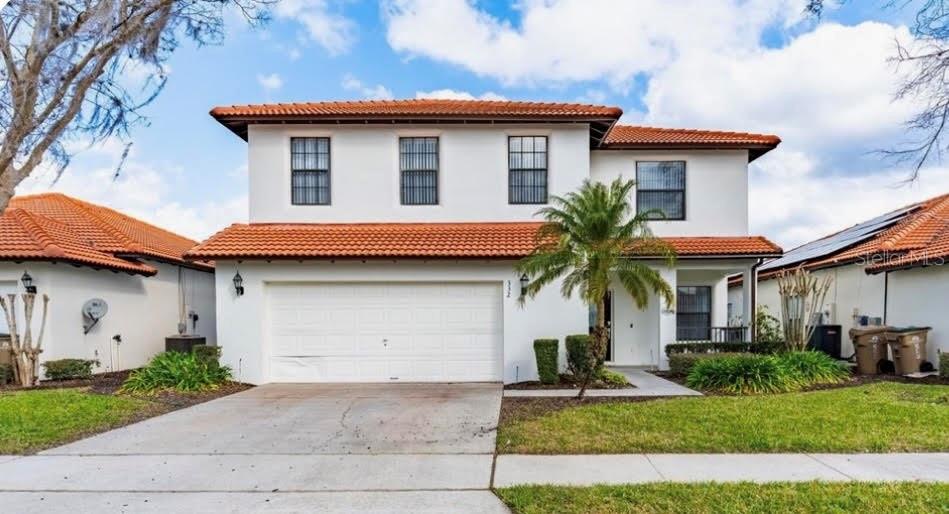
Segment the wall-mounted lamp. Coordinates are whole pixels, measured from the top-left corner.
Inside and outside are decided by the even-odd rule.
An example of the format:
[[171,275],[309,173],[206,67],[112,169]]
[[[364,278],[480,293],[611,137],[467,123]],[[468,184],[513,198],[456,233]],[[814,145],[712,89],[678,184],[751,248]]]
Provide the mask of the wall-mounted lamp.
[[234,287],[236,292],[237,296],[241,296],[244,294],[243,279],[238,271],[233,278]]
[[520,296],[523,298],[526,294],[526,290],[528,286],[529,282],[529,277],[524,273],[520,278]]
[[36,294],[37,290],[36,286],[32,285],[33,279],[26,270],[20,279],[27,293]]

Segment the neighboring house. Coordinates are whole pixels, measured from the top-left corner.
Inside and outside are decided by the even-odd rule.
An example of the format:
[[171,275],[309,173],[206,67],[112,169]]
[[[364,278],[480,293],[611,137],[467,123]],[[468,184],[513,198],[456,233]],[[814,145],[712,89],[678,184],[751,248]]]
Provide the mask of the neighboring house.
[[[179,312],[194,312],[188,323],[188,332],[205,336],[214,344],[216,332],[213,265],[182,260],[183,253],[194,245],[193,241],[110,209],[56,193],[14,197],[0,219],[0,294],[24,292],[23,274],[30,276],[38,295],[32,333],[37,336],[42,312],[40,297],[45,293],[50,299],[41,361],[68,358],[96,359],[100,364],[96,371],[111,371],[139,367],[164,349],[164,337],[178,333]],[[96,298],[105,300],[109,312],[85,334],[82,308],[85,301]],[[8,332],[6,320],[0,322],[0,332]],[[18,298],[17,309],[22,324],[22,303]]]
[[[896,326],[929,326],[933,328],[928,340],[928,360],[935,363],[939,351],[949,351],[949,266],[945,266],[949,253],[949,193],[904,207],[788,251],[783,257],[766,263],[759,268],[757,295],[759,305],[766,305],[774,316],[780,318],[781,312],[775,276],[782,270],[792,270],[801,265],[819,277],[830,276],[834,279],[822,310],[827,323],[842,325],[842,347],[844,356],[852,355],[854,349],[847,335],[849,329],[858,324],[860,317],[877,318],[883,323]],[[729,303],[736,312],[741,310],[742,277],[733,277],[729,283]]]
[[748,236],[748,163],[780,144],[776,136],[691,130],[660,129],[617,125],[620,108],[570,104],[499,101],[399,100],[233,106],[213,108],[211,115],[248,143],[250,224],[233,224],[188,252],[188,259],[217,261],[218,331],[224,359],[244,382],[392,381],[522,381],[537,377],[532,340],[588,332],[590,311],[579,298],[564,299],[555,284],[520,307],[521,284],[513,265],[533,249],[539,222],[534,214],[554,196],[577,190],[585,180],[638,179],[639,187],[631,199],[640,210],[663,209],[668,219],[652,222],[652,229],[675,247],[679,256],[675,269],[667,269],[647,255],[630,256],[653,262],[678,294],[678,309],[668,308],[653,296],[646,311],[639,311],[621,286],[614,287],[609,315],[612,331],[608,361],[622,365],[665,366],[664,345],[680,339],[709,339],[726,323],[727,275],[737,272],[750,273],[761,258],[778,256],[782,250],[763,237]]

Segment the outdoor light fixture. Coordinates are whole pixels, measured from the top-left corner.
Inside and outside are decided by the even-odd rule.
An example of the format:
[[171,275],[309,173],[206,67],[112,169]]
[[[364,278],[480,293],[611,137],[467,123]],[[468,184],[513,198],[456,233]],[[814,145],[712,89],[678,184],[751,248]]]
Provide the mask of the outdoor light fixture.
[[238,271],[233,278],[234,287],[236,292],[237,296],[241,296],[244,294],[243,279]]
[[523,274],[520,278],[520,293],[521,297],[525,297],[527,287],[529,283],[529,277],[525,274]]
[[20,279],[27,293],[36,294],[37,290],[36,286],[33,286],[32,283],[33,279],[26,270]]

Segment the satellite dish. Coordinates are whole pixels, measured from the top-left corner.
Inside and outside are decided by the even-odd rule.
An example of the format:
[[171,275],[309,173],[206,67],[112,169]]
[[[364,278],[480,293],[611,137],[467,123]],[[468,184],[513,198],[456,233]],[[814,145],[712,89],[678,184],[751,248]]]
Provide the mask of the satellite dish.
[[94,298],[85,302],[82,307],[82,313],[84,320],[84,333],[88,333],[98,322],[102,318],[108,313],[108,305],[104,299]]

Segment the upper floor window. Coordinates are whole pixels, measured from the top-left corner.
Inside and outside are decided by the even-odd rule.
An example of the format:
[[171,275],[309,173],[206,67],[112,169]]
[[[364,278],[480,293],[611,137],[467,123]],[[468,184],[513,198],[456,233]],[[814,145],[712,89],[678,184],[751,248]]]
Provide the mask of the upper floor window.
[[401,196],[401,204],[406,205],[433,205],[438,204],[438,137],[405,137],[399,139],[400,152]]
[[685,201],[686,177],[684,161],[641,161],[636,163],[636,204],[638,213],[647,213],[648,219],[685,220]]
[[329,138],[321,137],[302,137],[300,138],[291,138],[291,200],[293,205],[328,205],[330,201],[330,171]]
[[547,136],[509,136],[509,204],[542,204],[547,202],[547,169],[548,165],[547,154]]

